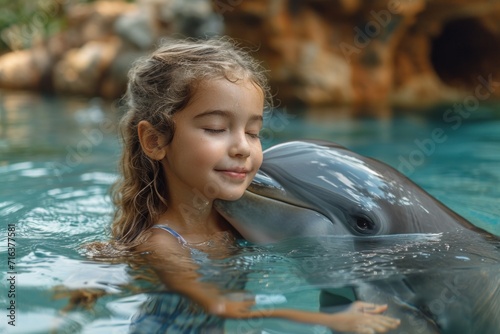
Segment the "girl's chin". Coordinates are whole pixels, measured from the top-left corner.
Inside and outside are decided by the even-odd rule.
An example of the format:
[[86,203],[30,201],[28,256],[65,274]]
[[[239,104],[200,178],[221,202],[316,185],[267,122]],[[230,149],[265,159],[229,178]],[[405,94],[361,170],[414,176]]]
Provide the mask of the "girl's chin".
[[228,201],[235,201],[239,199],[243,196],[244,192],[243,190],[242,192],[238,192],[222,194],[217,197],[217,199]]

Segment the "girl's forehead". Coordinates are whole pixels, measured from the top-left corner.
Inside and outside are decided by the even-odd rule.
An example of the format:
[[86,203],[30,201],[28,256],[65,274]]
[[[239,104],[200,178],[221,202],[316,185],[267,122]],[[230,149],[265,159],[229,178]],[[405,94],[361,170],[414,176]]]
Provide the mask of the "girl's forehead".
[[234,80],[230,78],[224,78],[220,78],[207,80],[207,79],[201,81],[197,84],[189,103],[191,103],[202,98],[207,98],[212,100],[220,95],[223,95],[228,98],[233,97],[237,97],[243,92],[247,94],[257,92],[256,95],[263,99],[264,97],[262,88],[248,77],[240,78]]
[[197,114],[212,110],[228,111],[240,114],[262,114],[264,106],[264,94],[262,90],[259,86],[249,79],[239,80],[233,82],[224,78],[213,80],[206,80],[198,84],[186,107],[179,113],[178,117],[185,118],[195,117]]

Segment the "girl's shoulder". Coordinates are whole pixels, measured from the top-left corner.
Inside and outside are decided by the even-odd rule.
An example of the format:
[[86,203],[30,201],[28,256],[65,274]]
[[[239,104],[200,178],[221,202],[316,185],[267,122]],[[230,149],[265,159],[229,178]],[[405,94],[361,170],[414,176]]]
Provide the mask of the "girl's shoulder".
[[160,229],[167,232],[176,238],[180,243],[184,245],[187,244],[187,241],[177,232],[172,228],[165,224],[157,224],[152,226],[152,229]]
[[186,248],[187,242],[181,235],[169,226],[164,224],[158,224],[152,226],[149,231],[150,232],[146,240],[135,249],[141,253],[155,253],[160,254],[175,253],[177,254],[186,252]]

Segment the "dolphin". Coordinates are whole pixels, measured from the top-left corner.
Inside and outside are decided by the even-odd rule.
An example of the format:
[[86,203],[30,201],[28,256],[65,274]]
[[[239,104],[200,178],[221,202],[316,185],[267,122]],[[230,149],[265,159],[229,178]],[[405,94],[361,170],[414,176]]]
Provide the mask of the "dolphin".
[[[235,227],[246,240],[257,243],[270,243],[297,236],[342,235],[365,236],[418,233],[438,233],[465,229],[486,234],[487,232],[475,226],[440,202],[397,170],[382,162],[360,155],[334,143],[321,141],[292,141],[273,146],[265,151],[263,164],[242,198],[236,201],[228,201],[216,200],[215,206],[219,213]],[[278,227],[268,223],[271,221],[285,221]]]
[[[413,274],[397,274],[389,278],[353,283],[351,287],[331,288],[321,283],[320,306],[323,311],[335,310],[342,304],[358,299],[389,304],[388,315],[398,317],[403,321],[397,333],[497,333],[500,326],[500,256],[498,238],[477,227],[439,201],[398,171],[385,163],[360,155],[334,143],[321,141],[292,141],[273,146],[265,151],[262,166],[243,196],[237,201],[215,201],[216,210],[247,240],[259,244],[271,244],[300,236],[340,236],[350,238],[336,239],[348,251],[370,249],[389,244],[392,236],[440,236],[444,233],[453,233],[477,248],[471,249],[471,261],[459,271],[445,265],[466,257],[459,251],[447,253],[444,261],[432,257],[424,265],[430,269],[422,273],[420,268]],[[419,266],[410,258],[403,257],[398,263],[400,270]],[[318,239],[318,253],[325,240]],[[310,281],[316,280],[309,274]]]

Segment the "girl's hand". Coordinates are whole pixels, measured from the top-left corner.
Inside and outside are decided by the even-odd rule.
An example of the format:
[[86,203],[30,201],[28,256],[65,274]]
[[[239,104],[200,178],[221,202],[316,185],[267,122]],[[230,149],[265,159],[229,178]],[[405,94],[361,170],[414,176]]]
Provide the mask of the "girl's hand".
[[387,305],[378,305],[370,303],[356,301],[347,310],[338,313],[330,314],[330,320],[329,322],[322,324],[337,331],[348,332],[352,332],[360,334],[366,334],[383,333],[396,328],[400,324],[400,320],[378,314],[387,310]]
[[232,298],[220,297],[209,302],[205,307],[212,314],[227,318],[247,319],[250,318],[269,317],[282,318],[300,322],[323,325],[337,331],[350,333],[367,334],[384,333],[399,326],[400,320],[378,314],[387,310],[387,305],[378,305],[362,302],[355,302],[346,310],[342,312],[332,314],[286,309],[275,309],[251,310],[251,307],[255,305],[255,298]]

